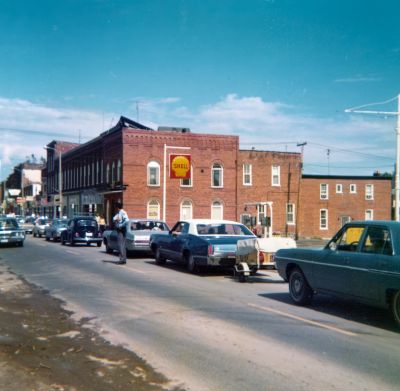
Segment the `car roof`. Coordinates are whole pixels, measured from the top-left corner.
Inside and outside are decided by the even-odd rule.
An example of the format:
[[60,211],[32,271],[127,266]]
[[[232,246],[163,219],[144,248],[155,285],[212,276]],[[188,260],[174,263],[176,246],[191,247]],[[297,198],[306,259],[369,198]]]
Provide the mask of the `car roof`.
[[196,224],[242,224],[240,223],[235,221],[227,220],[207,219],[188,219],[186,220],[179,220],[181,221]]

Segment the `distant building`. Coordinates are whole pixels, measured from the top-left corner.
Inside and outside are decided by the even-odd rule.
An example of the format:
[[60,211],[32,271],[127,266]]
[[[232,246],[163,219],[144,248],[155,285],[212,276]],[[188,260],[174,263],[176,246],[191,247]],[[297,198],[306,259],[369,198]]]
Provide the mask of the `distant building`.
[[345,176],[303,175],[301,183],[300,202],[299,231],[303,237],[315,237],[330,238],[344,223],[354,220],[392,220],[392,199],[391,192],[393,179],[389,176]]

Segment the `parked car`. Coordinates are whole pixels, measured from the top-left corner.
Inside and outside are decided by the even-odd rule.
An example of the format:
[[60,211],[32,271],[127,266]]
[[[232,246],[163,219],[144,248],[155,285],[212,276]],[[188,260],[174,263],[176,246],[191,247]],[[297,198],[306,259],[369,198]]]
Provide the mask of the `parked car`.
[[40,217],[41,218],[36,219],[32,232],[34,237],[42,237],[45,233],[45,228],[50,224],[50,220],[49,219]]
[[95,218],[86,216],[82,216],[80,217],[75,217],[69,220],[67,224],[67,228],[61,233],[61,242],[63,246],[68,243],[72,246],[76,244],[85,244],[89,246],[93,243],[97,244],[98,247],[100,247],[102,243],[102,236]]
[[[150,239],[153,234],[156,233],[168,234],[169,228],[167,224],[161,220],[147,219],[130,219],[127,229],[126,236],[126,248],[128,252],[139,251],[144,251],[151,252],[150,245]],[[103,233],[103,242],[106,248],[106,253],[111,253],[115,250],[118,250],[118,231],[114,229],[106,229]]]
[[61,234],[67,227],[68,220],[64,219],[54,219],[49,225],[45,227],[45,237],[48,242],[51,238],[54,241],[59,241],[61,237]]
[[186,265],[187,269],[191,272],[196,272],[200,266],[215,266],[234,267],[236,260],[236,253],[237,241],[243,239],[257,237],[245,226],[237,222],[225,220],[193,219],[177,222],[167,235],[157,234],[152,235],[150,245],[155,257],[156,264],[163,264],[168,260],[178,262]]
[[342,227],[323,249],[287,249],[279,250],[275,256],[276,266],[281,277],[289,282],[289,292],[292,299],[297,305],[304,305],[310,302],[314,294],[321,292],[353,299],[360,302],[375,306],[390,308],[396,322],[400,327],[400,223],[391,221],[364,221],[362,222],[351,222]]
[[32,234],[33,232],[34,225],[35,221],[35,219],[31,217],[26,217],[21,225],[22,225],[23,230],[24,229],[26,234]]
[[16,219],[12,217],[0,217],[0,245],[13,244],[22,247],[24,244],[25,237],[25,233],[23,229],[19,225]]

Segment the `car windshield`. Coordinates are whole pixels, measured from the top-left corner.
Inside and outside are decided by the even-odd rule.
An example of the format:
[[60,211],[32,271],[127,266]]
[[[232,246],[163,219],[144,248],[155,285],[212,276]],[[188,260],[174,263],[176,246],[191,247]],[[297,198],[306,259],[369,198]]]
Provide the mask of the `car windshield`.
[[96,226],[96,224],[97,224],[95,220],[87,219],[83,219],[81,220],[77,220],[76,226],[77,225],[79,227],[92,226]]
[[254,234],[245,226],[241,224],[225,223],[213,223],[209,224],[197,224],[197,229],[198,235],[245,235],[254,236]]
[[18,229],[19,227],[16,219],[1,219],[0,222],[0,230],[14,229]]
[[132,221],[131,224],[131,230],[135,231],[136,230],[151,230],[168,231],[168,228],[164,222],[156,221],[150,221],[145,220],[141,221]]

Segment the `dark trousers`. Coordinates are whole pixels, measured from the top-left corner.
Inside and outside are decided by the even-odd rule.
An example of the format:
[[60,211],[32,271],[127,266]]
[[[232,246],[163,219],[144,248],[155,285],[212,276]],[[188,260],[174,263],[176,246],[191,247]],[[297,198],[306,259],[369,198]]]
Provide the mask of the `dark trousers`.
[[122,262],[126,262],[126,238],[122,232],[118,232],[118,242],[119,260]]

